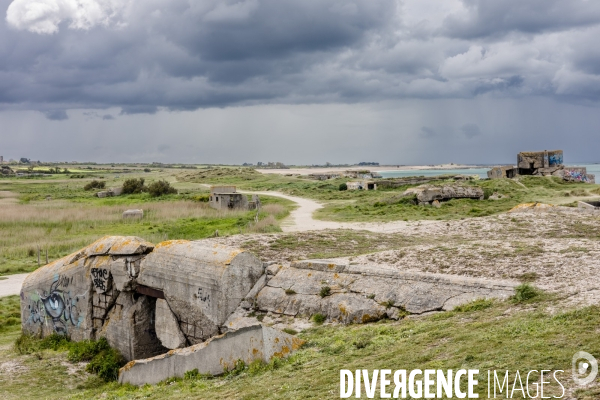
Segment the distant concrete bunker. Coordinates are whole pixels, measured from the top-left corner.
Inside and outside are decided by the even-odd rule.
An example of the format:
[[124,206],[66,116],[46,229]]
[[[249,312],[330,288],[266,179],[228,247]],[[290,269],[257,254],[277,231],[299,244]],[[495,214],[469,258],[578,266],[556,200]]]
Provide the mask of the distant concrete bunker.
[[587,173],[586,167],[568,167],[563,164],[563,150],[546,150],[534,152],[520,152],[517,156],[517,166],[503,166],[495,167],[487,172],[488,178],[492,179],[509,178],[515,178],[519,176],[531,175],[536,176],[557,176],[567,181],[591,183],[595,183],[595,175]]
[[286,266],[264,263],[251,253],[243,250],[202,241],[172,240],[155,245],[136,237],[104,237],[83,249],[34,271],[26,279],[21,290],[21,311],[23,332],[46,337],[54,333],[70,336],[75,341],[104,337],[131,362],[121,370],[120,381],[137,384],[154,383],[196,368],[202,373],[218,374],[232,368],[237,359],[249,362],[259,359],[267,361],[274,356],[285,357],[302,344],[301,339],[261,324],[256,317],[256,313],[308,318],[320,312],[329,322],[360,323],[386,318],[398,319],[404,314],[450,309],[459,304],[479,298],[490,297],[506,298],[513,293],[514,283],[430,274],[409,273],[383,267],[372,268],[323,260],[302,261]]
[[209,204],[212,208],[223,210],[253,210],[261,207],[259,198],[256,194],[252,196],[252,201],[248,201],[247,195],[242,193],[238,193],[235,186],[214,186],[210,187]]

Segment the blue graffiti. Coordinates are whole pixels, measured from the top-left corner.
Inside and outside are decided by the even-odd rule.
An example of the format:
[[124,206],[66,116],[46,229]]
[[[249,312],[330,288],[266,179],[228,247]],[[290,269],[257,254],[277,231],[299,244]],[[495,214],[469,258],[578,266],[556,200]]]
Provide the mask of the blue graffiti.
[[549,164],[550,166],[559,165],[563,164],[563,154],[561,153],[557,153],[559,154],[553,154],[548,156]]
[[86,294],[72,296],[71,293],[58,289],[61,284],[65,286],[68,281],[57,279],[51,284],[49,292],[44,291],[41,293],[38,292],[39,300],[32,300],[28,307],[30,315],[27,322],[35,323],[42,323],[47,319],[51,320],[55,333],[66,335],[68,332],[68,325],[79,326],[81,322],[80,314],[77,305],[80,298],[84,298]]

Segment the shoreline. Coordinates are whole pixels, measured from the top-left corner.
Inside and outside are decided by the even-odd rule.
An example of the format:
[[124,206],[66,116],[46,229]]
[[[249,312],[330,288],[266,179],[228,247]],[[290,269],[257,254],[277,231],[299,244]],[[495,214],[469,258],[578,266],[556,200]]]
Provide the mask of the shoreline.
[[286,169],[279,169],[257,168],[256,171],[265,174],[271,173],[276,174],[293,174],[300,175],[319,174],[335,172],[351,171],[368,170],[372,172],[384,172],[407,171],[430,170],[464,169],[475,169],[486,168],[490,169],[496,165],[477,165],[455,164],[440,164],[438,165],[419,165],[415,166],[399,165],[365,166],[339,167],[298,167]]

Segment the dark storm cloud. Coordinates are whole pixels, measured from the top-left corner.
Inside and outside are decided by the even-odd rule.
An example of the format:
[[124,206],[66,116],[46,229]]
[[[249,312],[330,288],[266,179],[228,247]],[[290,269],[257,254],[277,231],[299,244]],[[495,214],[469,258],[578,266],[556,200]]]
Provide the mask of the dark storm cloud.
[[50,110],[52,111],[47,111],[44,113],[46,117],[50,120],[59,121],[68,119],[68,116],[65,110]]
[[443,26],[445,33],[451,36],[469,39],[488,36],[496,36],[506,34],[510,32],[521,32],[533,34],[550,31],[555,31],[598,24],[600,17],[600,4],[594,1],[584,0],[503,0],[499,1],[487,0],[462,0],[466,9],[462,12],[450,15],[445,20]]
[[121,108],[121,115],[153,114],[162,109],[177,110],[263,104],[355,103],[407,98],[433,99],[446,98],[471,98],[484,95],[559,97],[571,102],[600,100],[600,57],[595,44],[600,22],[600,2],[577,0],[487,1],[469,0],[432,3],[427,1],[361,0],[244,0],[240,1],[132,0],[52,0],[53,8],[44,7],[49,0],[0,0],[0,5],[6,12],[6,21],[0,25],[0,107],[7,109],[36,109],[52,117],[52,110]]

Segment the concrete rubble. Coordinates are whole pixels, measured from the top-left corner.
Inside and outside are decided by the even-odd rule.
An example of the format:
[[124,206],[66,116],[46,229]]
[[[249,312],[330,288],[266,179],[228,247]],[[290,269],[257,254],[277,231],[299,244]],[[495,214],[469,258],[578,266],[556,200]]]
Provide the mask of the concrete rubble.
[[439,185],[427,184],[422,185],[412,188],[407,189],[403,194],[403,196],[416,195],[417,202],[421,205],[432,205],[436,200],[437,202],[436,207],[441,202],[456,198],[467,198],[480,200],[484,200],[484,192],[482,188],[477,186],[469,186],[456,183],[456,184]]
[[127,210],[122,213],[122,218],[125,219],[142,219],[144,215],[144,213],[142,209],[130,209],[132,210]]
[[96,193],[96,196],[100,198],[112,197],[119,196],[122,194],[122,187],[117,187],[115,188],[111,188],[105,191],[101,191]]
[[513,294],[515,283],[508,282],[402,271],[395,268],[371,267],[320,260],[297,261],[288,266],[262,262],[251,253],[240,249],[198,241],[173,240],[154,245],[136,237],[104,237],[81,250],[34,271],[24,281],[21,292],[22,331],[42,337],[56,333],[70,336],[75,341],[105,337],[128,361],[137,360],[122,369],[120,381],[137,384],[152,383],[196,369],[203,373],[217,374],[226,371],[239,359],[248,362],[259,359],[267,361],[274,356],[285,356],[302,344],[298,339],[261,324],[256,315],[277,315],[302,319],[321,314],[330,322],[347,324],[371,322],[384,318],[399,319],[405,315],[452,309],[457,305],[483,297],[505,298]]
[[219,375],[235,367],[236,362],[243,361],[246,365],[258,360],[268,362],[274,357],[284,357],[301,347],[304,341],[289,334],[258,324],[243,328],[214,337],[205,342],[182,349],[178,349],[152,358],[132,361],[122,368],[119,375],[119,382],[136,385],[155,384],[171,377],[183,378],[187,371],[196,370],[201,374]]
[[327,321],[347,324],[370,322],[385,318],[398,319],[405,313],[418,314],[433,311],[451,310],[455,306],[475,299],[491,297],[498,298],[506,298],[514,293],[515,283],[502,281],[490,281],[478,279],[445,275],[400,271],[394,268],[374,268],[358,265],[336,263],[329,260],[309,260],[293,262],[289,267],[279,266],[254,299],[250,299],[256,310],[296,317],[309,317],[318,313],[324,315]]

